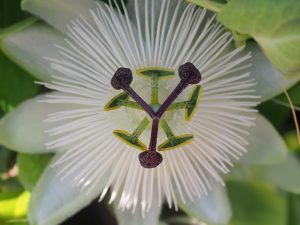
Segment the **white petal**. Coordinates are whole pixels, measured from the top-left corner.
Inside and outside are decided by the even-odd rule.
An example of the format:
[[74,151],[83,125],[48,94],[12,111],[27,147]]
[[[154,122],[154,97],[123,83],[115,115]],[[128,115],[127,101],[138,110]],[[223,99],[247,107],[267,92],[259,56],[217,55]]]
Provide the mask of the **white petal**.
[[290,154],[289,154],[286,159],[286,160],[281,163],[270,166],[263,166],[256,168],[255,167],[255,172],[258,176],[259,177],[266,181],[270,182],[275,185],[283,189],[293,193],[300,194],[300,178],[299,174],[300,168],[300,161],[294,155]]
[[249,143],[247,147],[248,152],[241,158],[240,163],[255,164],[272,164],[277,163],[285,159],[287,152],[287,148],[285,144],[283,139],[270,122],[265,119],[262,115],[258,115],[256,121],[256,126],[252,127],[248,130],[249,134],[246,139]]
[[64,35],[47,25],[41,22],[34,22],[34,24],[27,24],[30,26],[25,26],[22,23],[19,28],[15,28],[15,32],[9,32],[5,34],[0,43],[1,50],[12,60],[25,69],[37,78],[44,81],[50,81],[50,76],[58,73],[52,69],[50,63],[44,57],[54,58],[58,60],[62,60],[62,56],[58,54],[57,49],[53,46],[56,45],[65,46]]
[[262,97],[260,100],[263,102],[274,97],[279,94],[283,91],[278,82],[282,83],[285,88],[288,88],[295,84],[299,81],[299,78],[292,80],[288,80],[277,70],[275,68],[269,61],[257,44],[253,42],[249,42],[246,47],[246,51],[252,51],[252,58],[246,63],[250,63],[253,65],[247,69],[251,72],[251,76],[257,81],[256,88],[256,94]]
[[212,185],[212,190],[208,192],[208,195],[203,197],[199,199],[194,199],[194,201],[187,201],[184,205],[181,201],[179,204],[180,208],[185,211],[188,215],[211,225],[227,225],[231,217],[231,210],[229,200],[226,191],[224,187],[217,183],[213,182]]
[[114,211],[118,221],[118,225],[157,225],[159,222],[159,218],[161,210],[161,207],[157,207],[157,204],[155,204],[151,207],[149,211],[144,214],[146,215],[143,216],[141,208],[140,208],[133,213],[132,210],[126,210],[122,211],[118,209],[117,208],[115,203],[114,205]]
[[13,150],[28,153],[46,152],[45,144],[51,139],[49,135],[44,132],[53,127],[58,125],[58,123],[48,123],[44,122],[48,114],[55,112],[72,108],[70,104],[61,105],[63,104],[50,104],[39,102],[41,100],[46,100],[46,95],[41,95],[23,103],[19,106],[12,112],[7,114],[5,117],[0,120],[0,144],[4,145]]
[[[29,218],[30,224],[35,225],[55,225],[59,224],[66,219],[74,214],[78,211],[86,206],[97,197],[100,193],[102,187],[101,186],[105,184],[107,177],[103,176],[98,178],[96,188],[95,188],[89,192],[81,191],[80,187],[76,186],[72,183],[72,176],[62,180],[57,174],[60,172],[61,168],[58,166],[51,168],[51,162],[49,168],[47,168],[37,184],[32,193],[32,197],[30,202],[29,211]],[[57,159],[61,156],[57,155],[53,160],[54,163]]]
[[90,12],[89,14],[89,9],[94,9],[96,6],[96,0],[63,0],[65,1],[57,0],[49,0],[45,1],[35,0],[22,0],[22,9],[28,11],[33,14],[41,18],[48,23],[57,29],[65,33],[67,32],[67,25],[73,20],[78,18],[82,15],[88,22],[93,24],[94,22],[92,19]]

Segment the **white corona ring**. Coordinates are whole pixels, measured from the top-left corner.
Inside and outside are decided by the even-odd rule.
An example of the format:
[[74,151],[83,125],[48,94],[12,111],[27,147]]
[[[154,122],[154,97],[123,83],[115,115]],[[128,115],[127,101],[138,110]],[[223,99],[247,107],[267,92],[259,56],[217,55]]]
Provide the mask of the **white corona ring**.
[[[141,8],[141,0],[136,0],[131,12],[127,11],[124,5],[120,8],[100,3],[96,9],[91,9],[92,22],[82,17],[70,23],[66,47],[56,46],[64,60],[48,59],[57,73],[50,83],[43,83],[46,87],[55,91],[48,95],[47,103],[74,104],[74,108],[50,114],[46,122],[57,124],[55,128],[47,131],[53,139],[46,145],[48,149],[62,149],[61,157],[52,165],[62,168],[59,175],[63,179],[69,179],[85,193],[99,188],[100,201],[110,191],[110,202],[115,202],[120,209],[129,209],[133,211],[140,207],[145,214],[152,207],[158,207],[166,200],[169,206],[177,209],[179,202],[184,203],[208,194],[213,179],[223,185],[221,174],[228,173],[234,162],[247,152],[247,129],[255,124],[257,97],[254,88],[255,82],[245,70],[250,54],[244,53],[242,48],[230,50],[232,38],[228,32],[202,9],[194,5],[175,0],[156,1],[146,0]],[[179,67],[189,62],[202,74],[198,84],[187,85],[159,118],[156,150],[162,157],[162,162],[154,168],[144,168],[139,161],[140,153],[147,151],[152,131],[151,124],[160,107],[180,81]],[[111,84],[112,78],[119,68],[127,68],[133,74],[130,86],[149,107],[153,112],[153,119],[126,90],[115,90]]]

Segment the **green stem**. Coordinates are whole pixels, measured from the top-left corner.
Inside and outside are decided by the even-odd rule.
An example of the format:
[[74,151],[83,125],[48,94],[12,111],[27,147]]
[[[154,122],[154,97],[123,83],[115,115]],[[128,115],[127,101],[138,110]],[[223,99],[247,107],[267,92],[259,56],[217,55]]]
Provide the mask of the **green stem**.
[[157,74],[153,74],[151,77],[151,102],[152,106],[154,104],[159,104],[158,97],[158,80],[159,82],[158,76]]
[[146,128],[150,122],[147,118],[148,117],[145,117],[134,131],[131,136],[134,140],[140,136]]
[[169,126],[165,119],[161,119],[160,125],[161,127],[164,131],[168,139],[172,144],[173,145],[175,145],[176,141],[176,138],[172,130]]

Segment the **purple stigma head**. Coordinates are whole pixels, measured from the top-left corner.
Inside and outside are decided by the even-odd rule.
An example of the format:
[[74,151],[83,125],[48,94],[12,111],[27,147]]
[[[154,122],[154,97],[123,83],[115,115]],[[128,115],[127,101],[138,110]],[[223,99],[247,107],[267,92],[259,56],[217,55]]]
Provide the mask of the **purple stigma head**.
[[189,84],[198,84],[201,80],[201,74],[200,72],[192,63],[188,62],[179,67],[178,72],[179,70],[179,76],[181,79]]
[[139,160],[141,165],[145,168],[154,168],[158,166],[163,160],[163,158],[161,154],[155,151],[146,151],[139,154]]
[[127,68],[118,68],[114,75],[113,76],[111,80],[111,84],[113,88],[117,90],[121,89],[125,89],[129,87],[133,79],[131,70]]

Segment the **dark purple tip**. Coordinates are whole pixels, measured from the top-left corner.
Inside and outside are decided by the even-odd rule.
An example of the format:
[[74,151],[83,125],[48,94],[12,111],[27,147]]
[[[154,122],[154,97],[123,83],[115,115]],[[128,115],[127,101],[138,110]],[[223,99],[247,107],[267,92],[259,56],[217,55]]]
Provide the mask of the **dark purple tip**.
[[144,168],[154,168],[158,166],[163,160],[163,158],[161,154],[157,152],[151,151],[146,151],[139,154],[139,160],[141,164]]
[[188,62],[179,67],[178,72],[179,70],[179,75],[181,79],[181,80],[185,81],[189,84],[198,84],[201,80],[201,74],[200,72],[192,63]]
[[127,68],[118,68],[111,80],[111,84],[113,88],[118,90],[121,89],[125,89],[129,87],[133,79],[131,70]]

